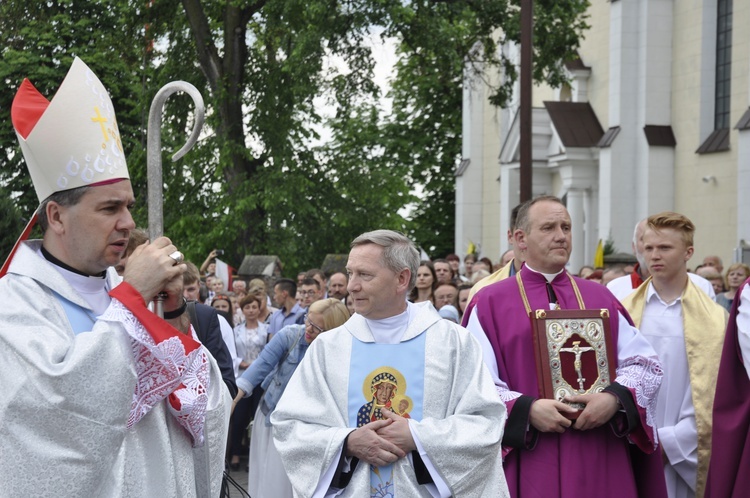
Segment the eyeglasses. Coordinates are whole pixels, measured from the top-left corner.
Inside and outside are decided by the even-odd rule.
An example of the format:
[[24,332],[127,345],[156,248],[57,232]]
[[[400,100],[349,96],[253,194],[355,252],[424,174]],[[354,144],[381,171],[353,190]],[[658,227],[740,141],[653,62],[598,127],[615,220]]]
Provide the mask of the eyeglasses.
[[305,315],[305,323],[313,328],[319,333],[325,332],[325,329],[317,325],[310,320],[309,316]]
[[308,290],[310,291],[299,291],[300,296],[313,296],[317,294],[317,291],[313,290]]

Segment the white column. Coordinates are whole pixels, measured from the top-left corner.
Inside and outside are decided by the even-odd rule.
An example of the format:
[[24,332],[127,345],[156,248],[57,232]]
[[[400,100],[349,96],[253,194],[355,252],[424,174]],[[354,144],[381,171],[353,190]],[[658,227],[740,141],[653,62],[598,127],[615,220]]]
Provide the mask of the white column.
[[638,109],[643,105],[639,100],[638,87],[640,67],[639,62],[639,29],[644,20],[640,18],[640,4],[643,0],[611,2],[610,11],[609,80],[608,118],[610,123],[602,124],[604,128],[619,126],[620,130],[610,148],[601,149],[599,157],[599,226],[597,231],[604,239],[611,233],[617,246],[629,246],[630,228],[635,222],[635,203],[633,197],[638,191],[635,170],[638,164],[639,138],[643,138],[642,126],[638,127]]
[[476,84],[464,84],[462,114],[462,157],[472,162],[462,175],[456,178],[455,207],[455,228],[454,249],[457,254],[463,255],[470,241],[478,244],[482,243],[483,159],[483,106],[485,105],[484,84],[477,80]]
[[743,130],[738,132],[737,159],[738,172],[737,175],[737,241],[743,239],[750,243],[750,136],[750,130]]
[[[672,61],[673,17],[674,0],[642,0],[641,6],[639,44],[638,50],[639,68],[638,93],[640,97],[638,104],[638,117],[636,126],[637,138],[637,158],[634,166],[637,185],[634,200],[636,218],[640,219],[656,212],[674,209],[674,148],[662,146],[649,146],[643,132],[644,125],[671,125],[671,109],[672,65],[663,61]],[[628,225],[634,225],[637,220],[623,220],[632,222]]]
[[567,191],[567,209],[571,218],[572,249],[568,269],[571,273],[576,274],[585,263],[586,265],[585,256],[586,247],[585,237],[584,192],[580,189],[574,188]]

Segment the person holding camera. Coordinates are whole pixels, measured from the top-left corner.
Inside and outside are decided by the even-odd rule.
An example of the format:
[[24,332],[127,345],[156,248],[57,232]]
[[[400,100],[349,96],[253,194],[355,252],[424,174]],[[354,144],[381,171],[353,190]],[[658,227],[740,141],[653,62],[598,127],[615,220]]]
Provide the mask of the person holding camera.
[[205,277],[210,276],[214,276],[216,271],[216,258],[224,255],[224,250],[220,249],[213,249],[201,265],[200,270],[201,275]]

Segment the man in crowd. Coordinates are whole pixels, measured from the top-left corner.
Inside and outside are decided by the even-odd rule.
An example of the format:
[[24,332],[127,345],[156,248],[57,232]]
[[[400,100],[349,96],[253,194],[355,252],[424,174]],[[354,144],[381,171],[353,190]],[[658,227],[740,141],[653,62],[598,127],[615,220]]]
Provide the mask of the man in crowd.
[[[463,318],[467,327],[483,344],[485,361],[493,374],[501,398],[510,410],[502,443],[508,452],[503,463],[511,494],[519,497],[610,496],[615,489],[618,498],[666,496],[653,419],[662,371],[656,354],[648,342],[620,311],[620,303],[601,285],[574,277],[565,271],[572,248],[570,215],[560,200],[550,195],[528,201],[519,209],[514,237],[517,250],[526,262],[515,278],[509,278],[480,290],[474,297]],[[617,376],[603,392],[571,396],[563,399],[540,399],[536,356],[529,317],[533,310],[558,309],[607,309]],[[582,403],[580,412],[568,403]],[[570,419],[576,415],[575,425]]]
[[[607,288],[620,300],[624,299],[643,283],[650,276],[643,252],[643,247],[642,236],[645,230],[647,222],[647,217],[637,223],[634,231],[632,243],[632,250],[638,262],[635,266],[631,274],[613,279],[607,284]],[[689,278],[703,291],[715,301],[715,292],[711,284],[704,278],[693,273],[689,273]]]
[[321,300],[328,297],[327,292],[328,285],[328,281],[327,277],[323,271],[316,268],[309,270],[305,273],[305,278],[310,278],[315,279],[318,283],[322,292]]
[[[512,248],[507,250],[501,255],[500,264],[500,268],[503,268],[511,262],[515,258],[515,254]],[[518,270],[514,268],[516,271]]]
[[305,309],[296,302],[297,286],[293,280],[283,278],[278,280],[274,286],[273,300],[278,305],[279,309],[271,315],[268,332],[269,335],[274,334],[287,325],[298,324],[303,324],[305,315]]
[[720,257],[715,255],[709,255],[704,258],[702,265],[703,266],[713,267],[720,275],[723,274],[723,265],[722,261]]
[[216,294],[213,290],[213,283],[216,278],[218,278],[213,275],[209,275],[205,277],[205,286],[206,290],[204,303],[210,305],[213,298]]
[[302,299],[301,306],[306,309],[314,302],[322,299],[323,292],[321,291],[319,282],[312,278],[305,278],[302,283],[298,292]]
[[448,305],[456,306],[457,302],[458,288],[452,283],[447,283],[443,284],[439,284],[434,293],[434,305],[437,310],[440,310],[443,306]]
[[247,292],[247,283],[244,279],[238,278],[234,278],[232,281],[232,291],[239,297],[243,297]]
[[715,267],[711,266],[702,266],[696,270],[695,274],[699,275],[705,279],[710,283],[713,290],[716,295],[724,292],[724,281],[722,275],[717,271]]
[[[196,301],[197,318],[201,323],[195,328],[198,333],[198,337],[212,354],[221,368],[223,379],[232,393],[232,397],[236,396],[236,385],[234,381],[239,374],[239,366],[242,360],[237,354],[234,332],[232,328],[225,318],[216,312],[214,308],[201,304],[199,299],[200,289],[200,272],[196,265],[189,261],[185,261],[186,268],[183,274],[183,297],[188,301]],[[216,336],[221,337],[221,341],[216,340]],[[222,351],[222,345],[227,350]]]
[[[516,223],[517,219],[518,213],[522,205],[518,204],[511,212],[510,227],[507,233],[507,238],[510,248],[503,256],[502,261],[507,261],[499,270],[480,280],[473,286],[469,294],[469,301],[482,288],[494,283],[516,275],[523,263],[523,254],[516,249],[514,234],[517,227]],[[509,260],[507,256],[509,250],[512,255]]]
[[231,399],[215,362],[203,346],[148,310],[146,303],[165,290],[164,313],[169,320],[184,313],[181,254],[166,236],[134,249],[121,280],[113,268],[124,254],[134,222],[130,210],[135,202],[111,101],[100,81],[80,59],[76,59],[51,103],[25,79],[15,98],[10,114],[40,203],[37,213],[44,239],[21,242],[0,273],[3,304],[0,314],[0,379],[7,395],[0,397],[2,493],[7,496],[217,496],[220,489]]
[[622,265],[617,265],[604,269],[602,275],[601,284],[607,286],[608,283],[615,279],[620,277],[627,276],[628,272],[627,273]]
[[664,469],[667,487],[670,498],[703,496],[711,448],[711,414],[718,367],[716,360],[720,355],[726,324],[726,311],[707,296],[688,278],[687,263],[693,255],[694,225],[686,216],[672,212],[663,212],[649,217],[642,237],[643,255],[651,277],[622,301],[635,324],[655,349],[665,369],[662,386],[657,399],[655,421],[665,463]]
[[437,259],[433,261],[433,265],[437,277],[438,285],[445,284],[449,283],[453,281],[453,273],[450,264],[447,260],[443,259]]
[[505,412],[482,360],[480,345],[464,330],[439,316],[429,303],[411,304],[405,299],[414,284],[420,255],[413,243],[401,234],[386,230],[379,230],[361,235],[353,241],[347,265],[350,278],[348,286],[357,313],[343,326],[318,336],[292,378],[271,418],[274,428],[274,440],[295,491],[301,495],[323,496],[343,489],[344,496],[410,496],[508,497],[501,466],[500,441]]
[[328,282],[328,297],[334,298],[343,301],[348,294],[347,289],[348,279],[347,275],[341,272],[336,272],[331,275]]

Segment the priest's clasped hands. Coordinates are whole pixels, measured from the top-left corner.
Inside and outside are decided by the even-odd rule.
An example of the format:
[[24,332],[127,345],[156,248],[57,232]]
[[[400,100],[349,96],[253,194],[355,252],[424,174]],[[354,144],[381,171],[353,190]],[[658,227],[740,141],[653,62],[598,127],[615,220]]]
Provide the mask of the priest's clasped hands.
[[573,425],[574,429],[583,431],[596,428],[608,422],[616,413],[619,407],[617,399],[614,395],[605,392],[601,393],[570,396],[566,396],[563,400],[569,403],[582,403],[586,406],[574,422],[565,415],[571,415],[579,411],[575,408],[558,400],[540,399],[533,402],[530,412],[530,424],[542,432],[555,432],[562,433]]
[[346,445],[346,456],[356,457],[365,462],[377,466],[386,465],[406,456],[410,452],[416,449],[416,445],[414,441],[406,419],[386,409],[381,409],[385,419],[372,422],[358,428],[350,433]]

